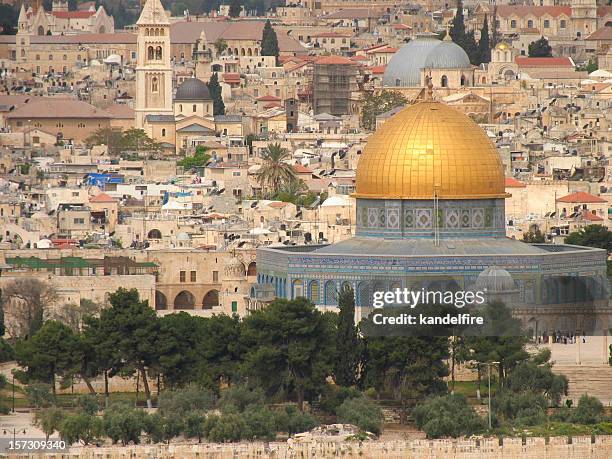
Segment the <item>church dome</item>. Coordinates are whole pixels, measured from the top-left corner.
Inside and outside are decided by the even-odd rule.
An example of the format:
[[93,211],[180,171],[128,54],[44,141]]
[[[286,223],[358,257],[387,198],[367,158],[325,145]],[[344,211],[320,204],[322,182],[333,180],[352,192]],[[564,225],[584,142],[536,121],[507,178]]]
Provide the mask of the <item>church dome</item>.
[[209,90],[206,84],[197,78],[191,78],[185,80],[177,89],[176,94],[174,99],[177,101],[190,101],[211,100]]
[[418,38],[407,43],[392,57],[387,66],[383,78],[383,86],[392,86],[417,87],[422,86],[421,77],[421,70],[425,68],[430,69],[470,69],[471,65],[467,54],[461,47],[449,40],[439,40],[436,35],[427,35]]
[[506,197],[504,173],[500,157],[495,147],[482,129],[467,116],[444,104],[433,101],[425,101],[407,107],[384,123],[369,139],[357,166],[355,197],[375,199],[433,199],[435,189],[439,199],[478,199]]

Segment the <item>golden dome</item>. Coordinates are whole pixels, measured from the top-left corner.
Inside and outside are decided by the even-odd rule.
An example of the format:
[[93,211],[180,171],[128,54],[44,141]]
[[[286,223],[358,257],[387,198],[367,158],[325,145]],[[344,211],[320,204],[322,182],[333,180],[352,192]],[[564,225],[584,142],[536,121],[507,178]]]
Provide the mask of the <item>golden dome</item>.
[[436,190],[439,199],[473,199],[506,197],[504,172],[498,152],[483,130],[467,116],[446,105],[433,101],[426,101],[409,106],[384,123],[369,139],[357,167],[355,197],[377,199],[432,199]]
[[505,50],[509,49],[509,45],[507,43],[503,42],[502,42],[498,44],[496,48],[500,50]]

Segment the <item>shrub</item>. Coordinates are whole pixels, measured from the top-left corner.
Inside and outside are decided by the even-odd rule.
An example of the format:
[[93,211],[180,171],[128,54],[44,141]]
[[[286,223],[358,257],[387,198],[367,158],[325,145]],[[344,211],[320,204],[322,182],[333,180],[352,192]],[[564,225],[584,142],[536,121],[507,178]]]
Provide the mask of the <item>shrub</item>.
[[32,383],[27,386],[25,390],[27,399],[29,403],[33,406],[38,409],[51,406],[55,403],[55,398],[51,391],[51,387],[49,384],[41,383]]
[[97,414],[99,407],[99,403],[96,395],[90,394],[85,394],[78,397],[77,401],[77,405],[81,410],[87,414],[93,415]]
[[458,394],[450,394],[448,395],[431,398],[415,408],[413,412],[417,426],[425,432],[428,438],[453,437],[468,436],[484,430],[485,428],[485,423],[468,404],[465,396]]
[[194,411],[206,411],[212,408],[215,400],[212,392],[206,389],[199,388],[193,384],[182,389],[164,391],[160,394],[159,403],[159,409],[162,415],[174,414],[175,415],[184,416],[188,413]]
[[235,385],[226,390],[222,395],[218,405],[220,410],[224,413],[240,413],[246,410],[251,405],[263,405],[265,401],[265,396],[263,390],[260,388],[250,388],[245,385]]
[[204,424],[204,434],[207,439],[212,442],[236,442],[245,438],[249,438],[251,434],[244,419],[241,415],[231,413],[229,414],[224,414],[220,416],[216,415],[212,415],[208,416]]
[[307,431],[315,427],[319,424],[315,418],[311,414],[300,412],[295,406],[286,406],[275,412],[275,426],[277,432],[285,432],[290,435]]
[[82,412],[68,416],[64,419],[59,427],[59,432],[62,439],[68,444],[72,444],[80,441],[81,442],[86,445],[92,443],[102,436],[104,429],[100,418]]
[[361,396],[361,394],[357,389],[349,387],[345,387],[334,385],[327,385],[324,390],[318,407],[324,412],[333,415],[335,415],[339,406],[348,398],[357,398]]
[[251,405],[244,411],[243,416],[248,428],[249,440],[257,440],[272,441],[276,436],[276,429],[274,413],[266,407],[261,405]]
[[379,406],[369,399],[364,397],[346,399],[338,408],[337,411],[337,417],[340,422],[352,424],[360,428],[361,430],[371,432],[377,435],[381,433],[382,422],[383,420],[382,412]]
[[570,417],[571,422],[582,424],[596,424],[602,421],[602,417],[604,410],[603,405],[600,400],[594,397],[584,394],[580,398],[576,407]]
[[141,433],[146,427],[146,419],[147,415],[143,410],[134,408],[126,404],[113,404],[104,412],[103,419],[104,430],[106,434],[112,441],[114,445],[120,441],[125,445],[131,442],[138,445]]
[[515,393],[508,390],[500,390],[492,400],[494,413],[503,420],[511,421],[521,425],[530,426],[545,422],[546,418],[546,409],[548,405],[547,399],[542,395],[531,392]]

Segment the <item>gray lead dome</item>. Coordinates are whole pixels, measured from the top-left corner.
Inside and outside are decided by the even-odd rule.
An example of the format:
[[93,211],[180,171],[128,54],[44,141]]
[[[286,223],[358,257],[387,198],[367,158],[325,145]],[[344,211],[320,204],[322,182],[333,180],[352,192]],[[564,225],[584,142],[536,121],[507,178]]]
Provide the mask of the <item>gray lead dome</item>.
[[191,78],[185,80],[177,89],[176,94],[174,99],[177,101],[189,101],[212,100],[207,85],[197,78]]
[[459,46],[451,41],[442,41],[432,36],[422,36],[404,45],[392,58],[387,65],[383,78],[383,86],[421,87],[421,69],[470,69],[471,65],[467,53]]

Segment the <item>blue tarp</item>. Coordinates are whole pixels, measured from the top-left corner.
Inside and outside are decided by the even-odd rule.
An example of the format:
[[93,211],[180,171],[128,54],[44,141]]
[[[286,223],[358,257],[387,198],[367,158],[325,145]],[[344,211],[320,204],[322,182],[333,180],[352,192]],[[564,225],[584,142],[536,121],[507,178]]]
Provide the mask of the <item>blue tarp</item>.
[[116,183],[114,184],[124,183],[124,177],[115,175],[100,173],[89,173],[87,176],[87,184],[91,186],[96,186],[102,189],[105,189],[105,185],[109,183]]

